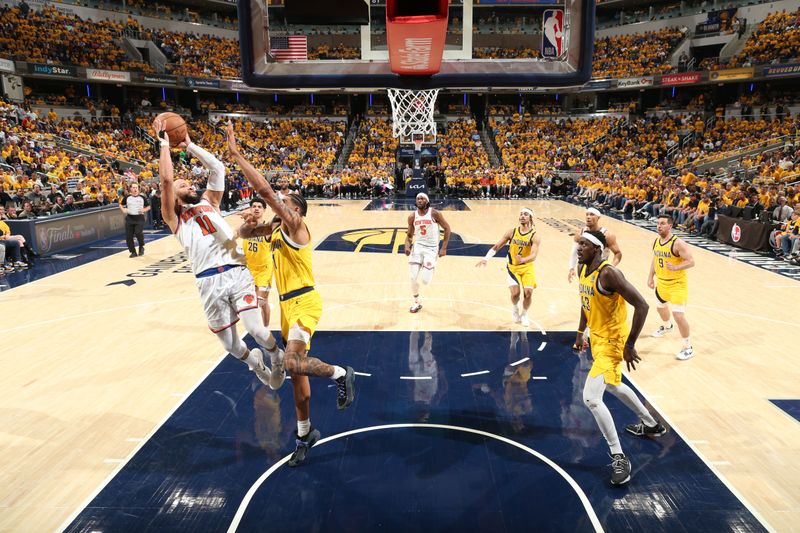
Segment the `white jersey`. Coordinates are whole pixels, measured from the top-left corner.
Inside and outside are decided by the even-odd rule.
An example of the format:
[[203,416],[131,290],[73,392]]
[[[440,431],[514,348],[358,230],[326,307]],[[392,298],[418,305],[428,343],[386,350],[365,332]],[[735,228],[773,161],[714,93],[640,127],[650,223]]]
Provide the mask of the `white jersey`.
[[206,199],[202,199],[199,203],[181,207],[181,212],[178,218],[178,224],[175,234],[179,242],[184,248],[191,263],[192,271],[196,275],[208,269],[228,265],[245,265],[245,259],[243,251],[234,237],[234,232],[222,216]]
[[420,215],[418,208],[414,212],[415,241],[413,245],[428,248],[438,249],[440,237],[439,225],[434,220],[432,214],[433,209],[429,206],[427,210],[424,214]]

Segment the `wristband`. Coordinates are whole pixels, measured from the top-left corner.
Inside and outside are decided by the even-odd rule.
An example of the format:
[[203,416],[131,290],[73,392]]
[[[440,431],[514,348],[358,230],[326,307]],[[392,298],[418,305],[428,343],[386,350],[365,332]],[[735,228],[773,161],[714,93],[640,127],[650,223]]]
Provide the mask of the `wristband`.
[[585,330],[577,330],[577,334],[583,335]]
[[494,248],[490,248],[490,249],[486,254],[484,258],[486,260],[487,260],[495,256],[496,254],[496,250],[495,252]]

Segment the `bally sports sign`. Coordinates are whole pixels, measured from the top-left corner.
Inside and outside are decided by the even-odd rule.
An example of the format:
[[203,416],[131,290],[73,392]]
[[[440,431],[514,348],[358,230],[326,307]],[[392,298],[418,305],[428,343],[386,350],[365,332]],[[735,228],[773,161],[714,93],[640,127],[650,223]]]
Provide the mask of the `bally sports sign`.
[[120,82],[130,82],[131,80],[130,72],[104,70],[88,68],[86,69],[87,79],[94,80]]

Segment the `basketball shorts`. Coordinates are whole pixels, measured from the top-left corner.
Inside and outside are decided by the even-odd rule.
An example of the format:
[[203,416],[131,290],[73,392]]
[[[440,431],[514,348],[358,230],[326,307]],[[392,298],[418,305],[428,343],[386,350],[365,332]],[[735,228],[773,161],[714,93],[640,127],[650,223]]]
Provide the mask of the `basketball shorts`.
[[268,266],[266,267],[252,268],[248,267],[254,279],[256,288],[261,289],[270,290],[272,281],[274,267]]
[[239,321],[238,313],[245,310],[257,308],[257,300],[254,288],[254,280],[248,269],[243,266],[239,268],[235,268],[207,277],[196,279],[196,283],[202,300],[209,327],[215,333],[221,331]]
[[660,302],[667,303],[667,302],[678,306],[685,306],[688,302],[688,283],[684,282],[666,282],[656,279],[656,296]]
[[415,245],[412,247],[412,252],[409,257],[409,264],[418,264],[427,269],[434,269],[438,258],[438,248],[431,248]]
[[610,339],[597,336],[591,335],[590,347],[593,359],[593,363],[589,372],[589,376],[593,378],[603,374],[605,383],[617,386],[621,384],[623,355],[625,339]]
[[320,295],[315,289],[311,291],[293,298],[280,302],[281,318],[281,331],[284,341],[292,340],[290,337],[290,331],[295,325],[301,330],[306,341],[306,350],[310,350],[310,340],[315,331],[322,314],[322,301]]
[[536,288],[537,284],[536,283],[535,269],[533,268],[533,264],[527,264],[525,265],[507,265],[508,281],[508,285],[511,286],[517,285],[522,288]]

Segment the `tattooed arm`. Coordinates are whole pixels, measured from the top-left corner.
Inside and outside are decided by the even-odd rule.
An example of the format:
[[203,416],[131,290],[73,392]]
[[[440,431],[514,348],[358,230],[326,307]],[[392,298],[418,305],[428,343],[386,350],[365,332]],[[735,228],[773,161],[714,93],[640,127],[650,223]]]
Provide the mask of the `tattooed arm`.
[[240,152],[235,136],[232,123],[229,122],[226,130],[227,134],[228,149],[232,158],[242,170],[248,182],[270,207],[273,211],[282,221],[291,235],[305,227],[300,214],[296,211],[290,208],[279,198],[277,194],[264,177]]

